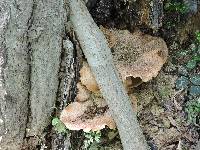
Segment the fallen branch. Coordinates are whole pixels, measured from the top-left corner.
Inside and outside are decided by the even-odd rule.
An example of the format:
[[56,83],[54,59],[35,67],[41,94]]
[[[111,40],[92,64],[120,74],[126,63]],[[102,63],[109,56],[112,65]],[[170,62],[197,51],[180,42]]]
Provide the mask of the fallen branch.
[[69,0],[69,5],[71,10],[71,14],[70,18],[79,41],[83,51],[91,68],[99,86],[102,93],[107,102],[110,109],[113,117],[117,125],[122,142],[124,150],[146,150],[148,147],[137,120],[136,115],[132,109],[130,100],[121,82],[112,60],[112,55],[105,38],[103,34],[93,20],[86,7],[82,0]]

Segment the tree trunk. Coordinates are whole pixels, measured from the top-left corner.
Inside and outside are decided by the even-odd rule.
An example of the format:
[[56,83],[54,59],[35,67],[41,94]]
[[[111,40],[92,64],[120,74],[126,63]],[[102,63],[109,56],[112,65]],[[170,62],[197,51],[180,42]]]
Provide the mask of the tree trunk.
[[49,124],[57,96],[58,91],[59,79],[58,75],[60,66],[61,54],[63,47],[63,41],[65,37],[66,17],[67,13],[65,8],[65,4],[64,0],[1,0],[0,5],[0,147],[4,150],[12,150],[27,148],[23,144],[27,138],[41,135],[45,127]]

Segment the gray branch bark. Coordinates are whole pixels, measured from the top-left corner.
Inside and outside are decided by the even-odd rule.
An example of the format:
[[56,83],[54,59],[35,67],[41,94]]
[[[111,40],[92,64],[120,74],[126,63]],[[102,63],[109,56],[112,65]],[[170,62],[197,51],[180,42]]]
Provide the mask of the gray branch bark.
[[116,122],[124,149],[125,150],[147,150],[147,144],[140,128],[138,122],[136,118],[136,114],[132,109],[130,101],[128,96],[124,88],[116,70],[112,62],[112,55],[104,36],[95,23],[89,13],[86,7],[83,2],[84,1],[78,0],[69,0],[69,4],[71,11],[70,19],[71,19],[74,28],[83,51],[91,68],[100,87],[102,93],[104,97],[107,101],[109,107],[112,112],[112,116]]

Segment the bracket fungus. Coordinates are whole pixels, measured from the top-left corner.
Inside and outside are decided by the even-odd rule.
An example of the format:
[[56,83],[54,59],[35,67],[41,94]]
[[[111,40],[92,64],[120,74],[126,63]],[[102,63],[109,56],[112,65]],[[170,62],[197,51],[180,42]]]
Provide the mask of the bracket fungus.
[[115,129],[116,125],[109,111],[107,104],[103,98],[101,94],[98,86],[89,66],[87,62],[83,61],[83,65],[81,69],[80,70],[80,81],[82,82],[77,83],[77,89],[76,102],[74,102],[68,105],[61,113],[60,119],[65,125],[68,129],[73,130],[79,130],[83,129],[83,131],[87,132],[91,130],[93,131],[97,131],[102,129],[106,126],[107,126],[111,129]]
[[116,127],[115,123],[109,111],[107,104],[103,98],[99,90],[98,86],[94,77],[87,62],[84,61],[82,67],[80,71],[80,81],[82,81],[77,84],[78,93],[77,91],[76,101],[68,105],[61,113],[60,119],[65,125],[68,129],[73,130],[79,130],[83,129],[83,131],[87,132],[91,130],[94,131],[100,130],[104,128],[107,126],[111,129],[115,129]]
[[82,102],[87,101],[91,94],[92,93],[88,90],[87,90],[85,86],[84,86],[79,82],[77,85],[78,93],[77,91],[76,99],[78,102]]
[[95,92],[99,91],[99,88],[95,79],[94,75],[93,75],[91,70],[87,62],[85,62],[84,60],[83,65],[80,71],[80,80],[82,84],[86,86],[87,89],[93,92]]
[[103,27],[101,27],[101,29],[105,35],[108,40],[110,48],[112,49],[112,51],[114,63],[118,70],[120,74],[123,81],[124,81],[129,77],[133,77],[134,80],[138,80],[136,83],[140,80],[137,79],[139,78],[144,82],[146,82],[157,76],[161,68],[166,61],[167,59],[168,53],[168,49],[166,44],[164,40],[158,37],[154,37],[150,35],[144,34],[138,30],[133,33],[131,33],[127,30],[107,29]]
[[67,128],[71,130],[79,130],[83,129],[83,131],[88,132],[91,130],[93,131],[97,131],[102,129],[106,127],[104,126],[108,126],[111,129],[115,129],[116,127],[115,123],[109,111],[108,112],[108,107],[103,98],[96,98],[96,104],[94,101],[90,100],[83,102],[74,102],[68,105],[62,112],[60,118]]
[[[168,51],[167,47],[165,43],[161,38],[155,37],[148,35],[143,34],[139,31],[132,33],[126,30],[106,29],[101,26],[101,29],[105,35],[113,52],[112,52],[115,65],[119,72],[123,82],[130,97],[132,102],[132,107],[136,112],[137,108],[137,99],[131,92],[133,86],[137,86],[142,82],[146,82],[157,76],[161,68],[167,59]],[[83,65],[80,71],[80,81],[77,85],[78,91],[76,98],[76,102],[69,104],[62,112],[60,117],[61,121],[65,124],[68,129],[73,130],[78,130],[82,129],[85,131],[94,131],[102,129],[106,126],[112,129],[116,128],[115,123],[109,111],[108,106],[100,92],[99,88],[90,68],[87,62],[83,60]]]

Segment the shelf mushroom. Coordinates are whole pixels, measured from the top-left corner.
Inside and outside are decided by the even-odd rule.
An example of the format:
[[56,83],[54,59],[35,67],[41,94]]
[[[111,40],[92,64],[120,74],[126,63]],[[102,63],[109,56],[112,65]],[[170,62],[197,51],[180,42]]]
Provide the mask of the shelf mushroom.
[[111,129],[115,129],[116,127],[115,123],[109,112],[107,105],[103,102],[104,103],[100,103],[105,100],[101,99],[98,99],[99,103],[98,104],[93,102],[94,101],[89,100],[85,102],[74,102],[70,104],[63,110],[61,114],[60,119],[65,125],[68,129],[73,130],[79,130],[83,129],[84,132],[95,131],[101,130],[107,126]]
[[87,89],[84,85],[83,86],[81,82],[80,81],[77,85],[78,92],[77,93],[76,97],[76,101],[81,102],[87,101],[89,98],[91,94],[92,93],[88,90]]
[[[168,54],[168,50],[165,42],[160,38],[144,34],[139,31],[132,33],[126,30],[108,29],[101,27],[101,29],[110,43],[110,47],[112,50],[114,63],[119,72],[121,78],[131,99],[133,106],[132,106],[135,111],[137,110],[137,101],[136,97],[132,94],[130,89],[134,86],[138,86],[141,82],[146,82],[157,76],[161,68],[166,61]],[[115,122],[111,116],[107,105],[101,94],[95,78],[92,73],[90,67],[85,60],[82,67],[80,71],[80,81],[77,85],[78,92],[76,97],[76,101],[68,105],[62,112],[60,118],[67,128],[71,130],[78,130],[82,129],[85,131],[96,131],[104,128],[107,126],[112,129],[116,128]]]
[[99,90],[99,88],[95,79],[94,75],[93,75],[91,70],[87,62],[85,61],[84,60],[83,65],[80,71],[80,80],[83,85],[85,85],[88,90],[94,92],[98,92]]
[[115,65],[118,70],[123,81],[124,81],[128,78],[132,77],[134,86],[138,86],[138,82],[147,82],[152,79],[152,78],[157,76],[163,65],[166,62],[168,54],[168,49],[166,44],[164,40],[158,37],[154,37],[150,35],[144,34],[138,30],[132,33],[131,33],[127,30],[107,29],[103,27],[101,27],[101,29],[105,35],[108,40],[111,50],[112,48],[113,60]]

